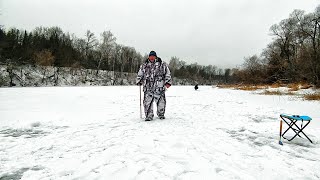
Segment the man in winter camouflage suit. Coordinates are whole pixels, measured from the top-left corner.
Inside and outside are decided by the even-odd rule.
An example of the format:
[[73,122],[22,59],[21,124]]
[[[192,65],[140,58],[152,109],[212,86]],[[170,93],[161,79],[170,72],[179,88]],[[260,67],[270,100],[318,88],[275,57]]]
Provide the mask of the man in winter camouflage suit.
[[165,110],[166,104],[165,91],[165,87],[168,88],[171,86],[172,82],[171,78],[170,71],[167,64],[160,59],[162,58],[157,57],[156,52],[152,51],[149,54],[149,58],[141,65],[137,77],[137,85],[143,85],[144,97],[144,102],[143,100],[145,114],[146,118],[145,121],[151,121],[154,115],[153,112],[153,102],[156,102],[157,106],[157,114],[160,119],[165,119]]

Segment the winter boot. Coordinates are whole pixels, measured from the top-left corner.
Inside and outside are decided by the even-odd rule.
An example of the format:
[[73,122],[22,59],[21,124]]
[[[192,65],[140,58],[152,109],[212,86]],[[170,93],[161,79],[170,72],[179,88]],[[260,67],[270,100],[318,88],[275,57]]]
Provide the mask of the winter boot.
[[146,116],[145,121],[152,121],[152,117],[147,117]]

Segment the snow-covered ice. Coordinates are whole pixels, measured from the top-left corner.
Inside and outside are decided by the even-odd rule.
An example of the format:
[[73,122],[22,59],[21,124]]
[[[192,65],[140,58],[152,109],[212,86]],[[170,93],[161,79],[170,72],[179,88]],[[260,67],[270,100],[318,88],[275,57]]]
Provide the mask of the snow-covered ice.
[[[185,179],[320,179],[320,147],[319,143],[320,131],[320,103],[316,101],[306,101],[290,96],[275,96],[259,95],[251,92],[236,90],[214,88],[209,86],[201,86],[199,91],[195,91],[192,86],[173,86],[167,92],[167,101],[166,120],[161,120],[155,117],[154,121],[146,122],[140,119],[139,106],[139,87],[134,86],[110,87],[61,87],[29,88],[0,88],[0,179]],[[305,133],[313,140],[313,144],[299,137],[290,142],[283,140],[284,146],[279,146],[279,117],[280,113],[307,115],[313,118],[311,124],[305,129]]]

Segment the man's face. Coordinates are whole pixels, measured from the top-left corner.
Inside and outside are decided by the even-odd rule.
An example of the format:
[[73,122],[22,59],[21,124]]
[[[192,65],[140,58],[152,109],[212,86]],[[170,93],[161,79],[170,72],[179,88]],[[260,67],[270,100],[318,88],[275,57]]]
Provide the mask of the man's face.
[[153,62],[156,58],[156,56],[149,56],[149,60]]

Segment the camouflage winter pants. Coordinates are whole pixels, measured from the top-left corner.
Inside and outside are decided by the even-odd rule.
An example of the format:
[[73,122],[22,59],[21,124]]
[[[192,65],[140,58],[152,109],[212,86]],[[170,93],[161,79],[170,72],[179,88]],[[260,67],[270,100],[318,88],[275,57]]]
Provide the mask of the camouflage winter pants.
[[144,106],[145,116],[148,117],[153,118],[154,114],[153,113],[153,102],[156,102],[157,108],[157,114],[160,118],[160,116],[164,116],[165,111],[166,103],[165,93],[164,92],[160,94],[154,94],[146,92],[144,94],[144,98],[143,102]]

